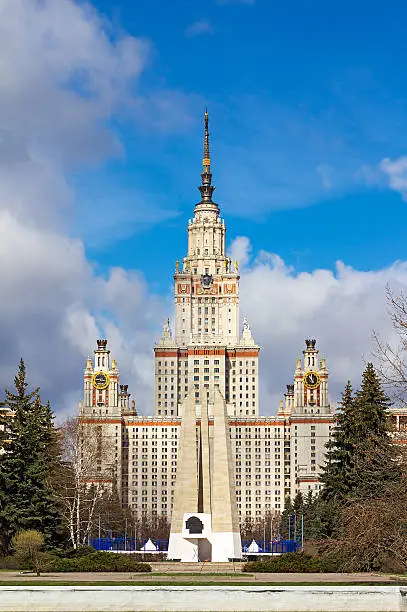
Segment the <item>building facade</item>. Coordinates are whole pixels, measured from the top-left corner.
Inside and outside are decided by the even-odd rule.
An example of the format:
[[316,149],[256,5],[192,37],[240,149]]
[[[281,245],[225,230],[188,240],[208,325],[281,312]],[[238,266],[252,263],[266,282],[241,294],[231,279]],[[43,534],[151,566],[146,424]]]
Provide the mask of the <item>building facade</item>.
[[320,488],[318,477],[334,416],[328,397],[328,372],[325,359],[320,357],[315,339],[307,339],[302,356],[297,361],[293,377],[275,416],[259,416],[258,365],[260,347],[255,341],[246,318],[240,325],[239,304],[239,262],[232,262],[226,253],[226,225],[213,198],[208,119],[205,112],[203,168],[200,187],[201,199],[195,206],[193,218],[188,222],[187,255],[175,263],[174,284],[174,330],[167,319],[160,339],[155,346],[155,409],[152,417],[138,415],[126,385],[119,384],[119,371],[115,360],[111,359],[106,340],[98,340],[93,359],[88,358],[84,375],[84,398],[78,409],[83,433],[82,444],[86,444],[86,432],[93,431],[102,450],[89,479],[116,483],[123,503],[139,514],[171,515],[178,462],[178,441],[185,397],[194,397],[197,424],[200,423],[203,397],[209,420],[209,437],[213,436],[213,396],[220,393],[226,405],[233,467],[233,483],[240,520],[283,511],[285,497]]

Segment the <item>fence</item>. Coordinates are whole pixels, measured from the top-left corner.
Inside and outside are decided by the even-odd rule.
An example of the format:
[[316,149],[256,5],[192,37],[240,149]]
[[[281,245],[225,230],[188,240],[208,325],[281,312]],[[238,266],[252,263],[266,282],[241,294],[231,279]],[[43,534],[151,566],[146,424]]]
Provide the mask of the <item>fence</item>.
[[168,548],[168,540],[160,540],[147,538],[147,539],[136,539],[124,536],[118,537],[96,538],[91,540],[91,544],[95,550],[102,551],[121,552],[119,551],[151,553],[167,552]]
[[244,540],[242,543],[242,552],[246,554],[251,554],[255,555],[260,554],[280,554],[293,552],[297,552],[301,547],[301,543],[296,540],[262,541],[264,540]]
[[[91,540],[91,544],[95,550],[100,551],[123,552],[164,553],[168,552],[168,540],[161,540],[152,538],[140,539],[136,539],[124,536],[116,537],[96,538]],[[297,552],[302,545],[296,540],[262,541],[264,540],[244,540],[242,543],[242,552],[249,555],[264,554],[280,554],[292,552]]]

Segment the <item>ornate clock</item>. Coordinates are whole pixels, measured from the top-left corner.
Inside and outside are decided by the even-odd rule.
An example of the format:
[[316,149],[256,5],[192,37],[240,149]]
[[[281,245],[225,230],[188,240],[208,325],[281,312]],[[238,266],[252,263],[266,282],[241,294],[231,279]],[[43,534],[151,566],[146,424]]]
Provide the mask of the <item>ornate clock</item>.
[[103,390],[107,388],[109,384],[110,380],[109,376],[107,373],[103,372],[95,372],[92,378],[92,383],[93,387],[99,390]]
[[304,384],[305,387],[309,389],[315,389],[319,387],[321,382],[321,381],[320,377],[318,373],[313,371],[308,371],[304,376],[303,380]]

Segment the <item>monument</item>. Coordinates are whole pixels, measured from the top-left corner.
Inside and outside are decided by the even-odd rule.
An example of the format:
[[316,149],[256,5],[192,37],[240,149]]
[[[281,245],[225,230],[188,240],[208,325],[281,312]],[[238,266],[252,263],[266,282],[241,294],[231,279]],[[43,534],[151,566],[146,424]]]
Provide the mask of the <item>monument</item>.
[[204,388],[201,393],[201,405],[200,418],[197,417],[195,397],[194,393],[190,393],[185,401],[179,443],[179,464],[174,493],[174,499],[168,553],[168,559],[180,560],[184,562],[203,561],[225,562],[241,558],[242,554],[239,524],[235,495],[235,488],[232,478],[233,470],[226,402],[216,386],[212,394]]

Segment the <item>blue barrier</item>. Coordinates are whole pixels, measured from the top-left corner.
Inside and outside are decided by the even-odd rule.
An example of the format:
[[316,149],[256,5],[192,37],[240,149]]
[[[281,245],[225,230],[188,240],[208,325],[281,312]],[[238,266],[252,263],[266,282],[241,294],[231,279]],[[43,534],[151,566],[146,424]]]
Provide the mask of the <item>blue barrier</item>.
[[[96,551],[107,551],[118,552],[122,551],[131,552],[143,552],[147,553],[162,552],[167,552],[168,548],[168,540],[159,540],[151,538],[143,539],[138,539],[122,536],[123,537],[101,538],[95,538],[91,540],[91,544]],[[154,546],[154,548],[149,546],[145,549],[146,545],[150,540]]]
[[[106,551],[119,552],[123,551],[130,552],[155,553],[168,551],[168,540],[161,540],[152,538],[138,539],[123,536],[117,537],[95,538],[91,540],[91,544],[96,551]],[[289,540],[269,541],[255,540],[258,551],[248,551],[253,545],[253,540],[242,540],[242,551],[247,554],[282,554],[292,552],[297,552],[301,547],[300,541],[295,540]],[[146,550],[146,544],[150,541],[154,546],[149,545]]]
[[301,547],[301,543],[296,540],[290,540],[268,541],[264,542],[263,540],[254,540],[257,546],[258,550],[249,551],[250,547],[255,548],[253,545],[253,540],[243,540],[242,543],[242,552],[250,554],[282,554],[286,553],[297,552]]

